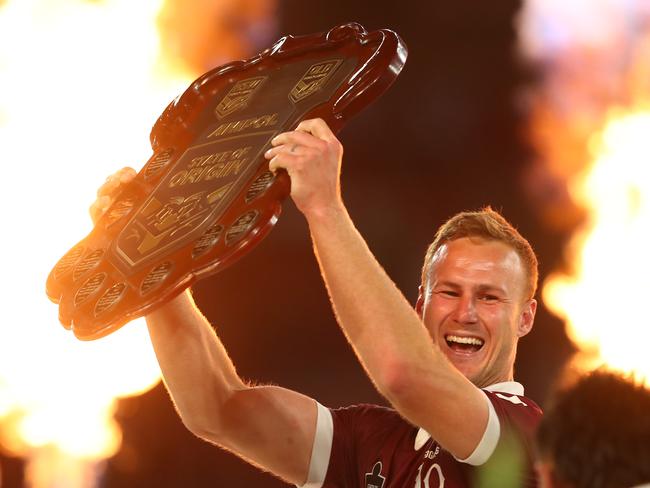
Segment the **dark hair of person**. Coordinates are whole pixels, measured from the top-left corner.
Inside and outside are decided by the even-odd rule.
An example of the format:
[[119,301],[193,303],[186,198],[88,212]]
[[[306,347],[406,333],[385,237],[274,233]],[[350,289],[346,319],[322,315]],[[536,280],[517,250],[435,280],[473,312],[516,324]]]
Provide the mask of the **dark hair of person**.
[[553,475],[559,486],[570,486],[574,488],[630,488],[637,485],[650,482],[650,390],[641,383],[616,373],[603,370],[597,370],[580,378],[575,384],[557,393],[551,405],[547,409],[538,430],[537,440],[540,459],[552,465]]

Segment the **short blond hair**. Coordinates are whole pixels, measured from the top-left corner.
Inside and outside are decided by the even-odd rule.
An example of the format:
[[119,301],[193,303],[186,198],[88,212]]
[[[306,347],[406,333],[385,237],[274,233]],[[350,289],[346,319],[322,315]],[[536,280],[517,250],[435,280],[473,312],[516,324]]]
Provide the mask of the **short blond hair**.
[[468,237],[502,242],[514,250],[520,258],[526,275],[526,295],[527,299],[533,298],[537,290],[538,274],[538,263],[537,258],[529,242],[500,214],[488,206],[478,211],[468,211],[459,213],[447,220],[438,230],[426,253],[422,271],[422,286],[426,287],[430,275],[433,258],[442,245],[453,240]]

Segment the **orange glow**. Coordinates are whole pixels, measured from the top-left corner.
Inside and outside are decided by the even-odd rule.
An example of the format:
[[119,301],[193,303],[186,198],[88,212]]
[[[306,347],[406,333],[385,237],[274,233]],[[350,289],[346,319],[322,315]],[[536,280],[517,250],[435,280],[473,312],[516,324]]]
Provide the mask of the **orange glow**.
[[125,165],[141,167],[151,153],[147,133],[164,107],[191,82],[190,74],[173,74],[161,59],[156,21],[163,0],[105,0],[97,3],[74,0],[6,0],[0,4],[0,148],[2,160],[2,276],[0,282],[3,315],[0,336],[0,448],[29,458],[27,477],[32,487],[61,486],[72,487],[93,486],[95,462],[115,454],[121,443],[120,433],[112,417],[118,397],[142,393],[157,383],[160,375],[143,323],[132,323],[102,341],[81,343],[57,323],[57,307],[45,298],[44,285],[47,274],[61,255],[92,228],[86,210],[105,177]]
[[589,220],[574,236],[569,248],[570,260],[574,268],[572,276],[560,275],[551,276],[544,285],[543,295],[545,303],[557,314],[567,320],[569,335],[581,348],[597,358],[594,362],[603,363],[614,369],[635,374],[646,380],[650,379],[650,358],[645,348],[650,338],[650,322],[645,311],[646,301],[650,295],[648,250],[650,245],[650,112],[641,110],[625,113],[615,113],[610,116],[602,133],[595,137],[590,145],[593,161],[589,168],[572,182],[570,188],[573,198],[588,210]]
[[649,293],[647,251],[650,247],[650,108],[650,72],[647,61],[650,51],[650,4],[644,0],[621,1],[617,0],[528,0],[523,6],[519,20],[521,53],[540,69],[540,83],[527,94],[531,109],[531,140],[541,158],[531,163],[525,183],[542,219],[550,230],[573,233],[565,252],[565,270],[549,276],[542,291],[545,304],[566,322],[568,335],[580,351],[574,365],[578,370],[602,365],[644,378],[650,377],[650,360],[642,345],[650,338],[650,322],[645,313],[645,300]]
[[95,192],[107,176],[125,165],[140,168],[150,156],[149,131],[162,111],[199,74],[224,62],[249,56],[275,38],[272,0],[228,0],[188,2],[177,0],[0,0],[0,157],[2,161],[2,238],[0,244],[3,266],[0,282],[3,315],[0,330],[0,450],[29,458],[26,475],[30,488],[60,487],[75,488],[96,486],[103,461],[120,449],[121,435],[113,417],[117,398],[143,393],[159,382],[160,373],[142,320],[135,321],[100,341],[82,343],[58,324],[57,307],[46,299],[44,285],[49,270],[66,251],[92,229],[86,209],[95,198]]

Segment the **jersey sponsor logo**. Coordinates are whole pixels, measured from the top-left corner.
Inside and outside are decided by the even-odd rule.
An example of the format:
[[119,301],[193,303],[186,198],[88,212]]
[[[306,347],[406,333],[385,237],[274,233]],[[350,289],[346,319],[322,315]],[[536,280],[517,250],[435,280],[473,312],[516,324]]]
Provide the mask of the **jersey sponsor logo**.
[[377,461],[370,472],[365,474],[365,478],[366,488],[383,488],[386,478],[381,475],[382,465],[381,461]]
[[524,402],[517,396],[507,396],[503,395],[500,393],[495,393],[496,396],[502,399],[510,402],[515,405],[529,406]]
[[431,449],[426,451],[424,456],[426,460],[427,459],[433,459],[438,455],[440,451],[440,447],[436,445],[435,450]]

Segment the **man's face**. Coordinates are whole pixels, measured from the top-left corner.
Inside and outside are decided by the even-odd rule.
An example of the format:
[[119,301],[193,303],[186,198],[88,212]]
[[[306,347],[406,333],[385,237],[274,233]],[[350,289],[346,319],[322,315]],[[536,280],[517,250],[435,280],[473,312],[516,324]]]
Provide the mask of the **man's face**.
[[428,285],[421,292],[417,308],[433,340],[457,369],[477,386],[482,387],[502,381],[512,380],[517,341],[531,329],[537,302],[525,298],[526,277],[520,258],[514,250],[502,242],[471,238],[461,238],[444,244],[433,257]]

